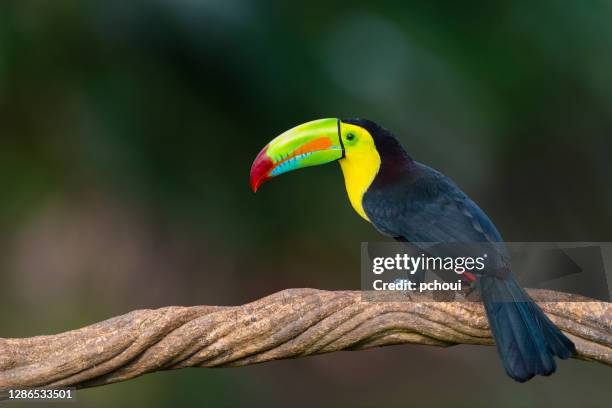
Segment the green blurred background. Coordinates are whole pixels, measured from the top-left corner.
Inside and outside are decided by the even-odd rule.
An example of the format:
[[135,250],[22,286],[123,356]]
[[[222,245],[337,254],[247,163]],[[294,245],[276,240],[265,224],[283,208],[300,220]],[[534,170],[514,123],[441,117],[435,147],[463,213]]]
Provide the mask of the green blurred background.
[[[361,241],[382,239],[350,209],[338,166],[325,166],[279,178],[255,195],[249,190],[248,175],[252,159],[273,136],[296,124],[322,117],[366,117],[394,130],[412,156],[448,174],[489,213],[507,241],[612,241],[612,1],[440,1],[331,3],[327,1],[281,2],[236,0],[64,1],[19,1],[3,1],[0,7],[0,192],[0,337],[21,337],[61,332],[133,310],[171,305],[240,304],[284,288],[359,289],[359,250]],[[236,369],[193,369],[148,375],[129,382],[78,392],[79,407],[196,405],[203,406],[500,406],[603,406],[610,403],[612,373],[608,367],[576,361],[562,362],[558,374],[519,385],[506,377],[493,348],[462,346],[445,349],[417,346],[401,346],[360,352],[342,353]]]

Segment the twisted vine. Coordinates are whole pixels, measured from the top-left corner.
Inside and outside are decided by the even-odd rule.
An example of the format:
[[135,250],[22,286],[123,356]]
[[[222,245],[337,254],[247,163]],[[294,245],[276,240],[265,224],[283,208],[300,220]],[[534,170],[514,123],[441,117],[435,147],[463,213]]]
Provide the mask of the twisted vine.
[[[196,367],[242,366],[278,359],[305,357],[309,355],[409,343],[444,347],[456,344],[493,345],[482,304],[475,302],[438,302],[428,301],[378,302],[364,301],[362,292],[303,289],[287,289],[245,305],[228,307],[210,306],[180,307],[174,306],[151,310],[139,310],[79,329],[59,334],[19,339],[0,339],[0,389],[35,387],[89,387],[123,381],[154,371]],[[530,294],[550,317],[577,345],[577,358],[612,365],[612,303],[593,301],[571,294],[531,289]]]

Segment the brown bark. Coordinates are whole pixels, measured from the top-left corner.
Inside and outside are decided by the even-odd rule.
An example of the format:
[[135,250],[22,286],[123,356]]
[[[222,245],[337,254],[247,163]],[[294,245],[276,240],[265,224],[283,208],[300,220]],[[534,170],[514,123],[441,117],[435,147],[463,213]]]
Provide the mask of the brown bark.
[[[293,358],[342,350],[356,350],[380,346],[409,343],[440,346],[459,344],[493,345],[482,304],[475,302],[435,302],[427,301],[375,302],[363,301],[361,292],[305,289],[288,289],[245,305],[229,307],[206,306],[184,307],[173,306],[154,310],[139,310],[79,329],[60,334],[20,339],[0,339],[0,389],[34,387],[87,387],[127,380],[149,372],[187,367],[242,366],[276,359]],[[532,296],[550,317],[577,344],[577,358],[612,365],[612,303],[589,301],[575,295],[539,290],[529,290]]]

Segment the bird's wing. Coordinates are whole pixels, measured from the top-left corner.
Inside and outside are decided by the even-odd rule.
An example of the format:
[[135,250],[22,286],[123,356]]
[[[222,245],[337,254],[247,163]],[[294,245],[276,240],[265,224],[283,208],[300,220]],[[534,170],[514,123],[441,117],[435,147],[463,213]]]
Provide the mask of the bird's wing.
[[400,183],[373,191],[369,191],[364,197],[364,209],[374,226],[383,233],[395,237],[401,237],[411,242],[463,243],[474,242],[498,242],[502,240],[500,234],[485,213],[450,180],[441,174],[429,168],[424,168],[428,173],[420,179],[409,183]]
[[428,191],[419,191],[412,188],[390,189],[394,191],[381,191],[365,196],[364,208],[371,222],[379,231],[396,239],[410,242],[424,250],[430,256],[475,257],[488,256],[486,275],[504,276],[510,271],[507,251],[496,228],[483,211],[451,182],[443,180],[443,183],[438,185],[428,184]]

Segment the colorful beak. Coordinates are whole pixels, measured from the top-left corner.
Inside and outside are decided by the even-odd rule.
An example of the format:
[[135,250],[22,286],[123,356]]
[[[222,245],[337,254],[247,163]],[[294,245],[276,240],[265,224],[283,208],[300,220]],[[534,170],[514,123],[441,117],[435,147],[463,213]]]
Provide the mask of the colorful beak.
[[302,168],[324,164],[340,159],[344,156],[344,152],[339,133],[339,119],[330,118],[308,122],[288,130],[271,141],[257,156],[251,168],[250,177],[251,186],[254,192],[266,181],[283,173]]

